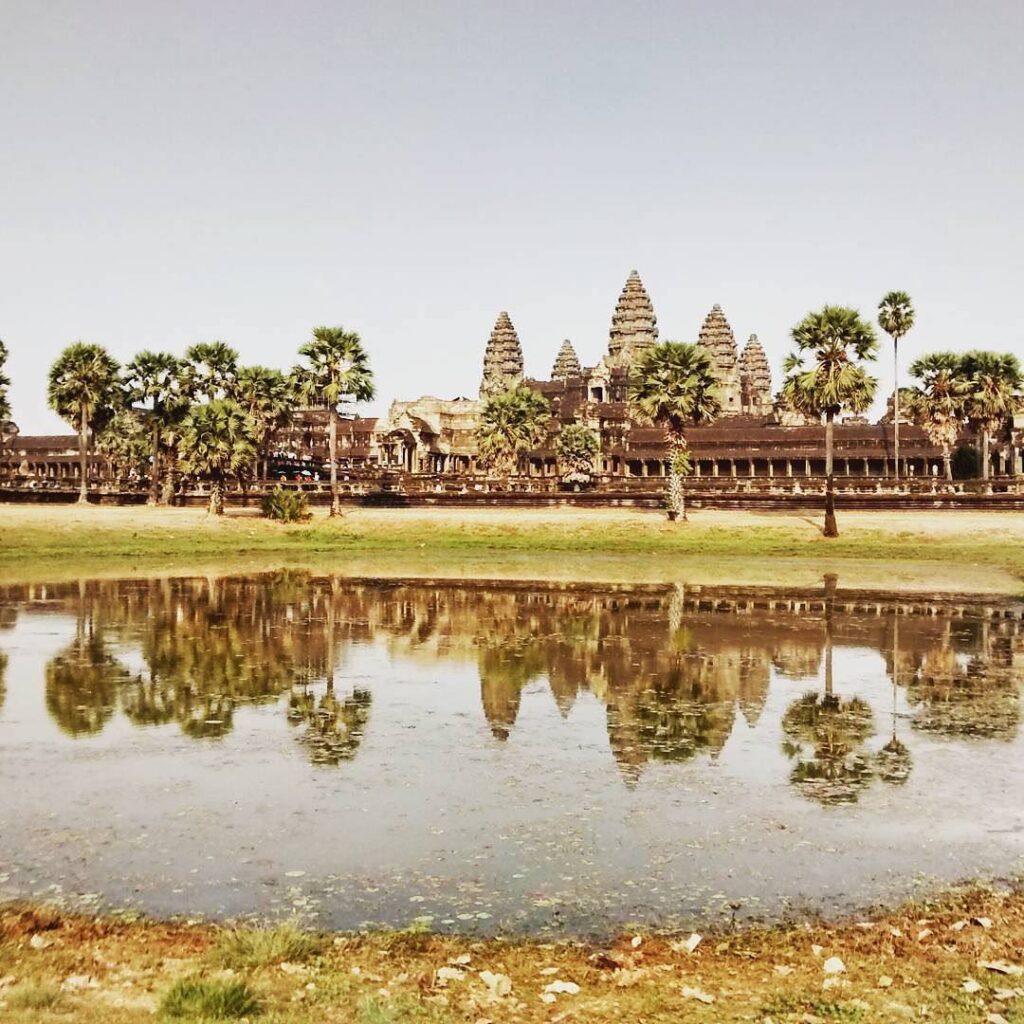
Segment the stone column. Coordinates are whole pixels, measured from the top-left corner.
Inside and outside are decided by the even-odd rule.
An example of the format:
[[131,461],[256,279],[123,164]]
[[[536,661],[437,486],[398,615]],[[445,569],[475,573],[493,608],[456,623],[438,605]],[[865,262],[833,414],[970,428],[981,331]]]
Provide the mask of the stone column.
[[793,477],[792,459],[785,459],[786,473],[786,477]]
[[767,465],[768,465],[768,478],[774,478],[774,459],[769,458]]
[[736,463],[734,459],[729,459],[730,467],[730,474],[734,479],[737,475]]
[[716,457],[712,462],[712,476],[716,479],[719,475],[719,463]]
[[805,458],[804,462],[805,472],[805,477],[811,477],[811,469],[810,460]]

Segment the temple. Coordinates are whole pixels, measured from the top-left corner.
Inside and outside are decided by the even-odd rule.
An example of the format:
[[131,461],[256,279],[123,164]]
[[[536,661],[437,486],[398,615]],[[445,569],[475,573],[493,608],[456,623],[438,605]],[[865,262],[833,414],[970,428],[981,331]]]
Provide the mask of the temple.
[[[354,419],[345,425],[351,442],[346,467],[355,471],[393,471],[408,475],[408,487],[447,489],[481,486],[488,473],[477,462],[475,434],[485,399],[520,382],[540,392],[550,403],[554,424],[544,445],[529,453],[521,465],[525,488],[557,487],[559,471],[555,445],[559,430],[571,423],[584,423],[598,436],[601,445],[593,466],[593,487],[611,489],[644,487],[638,481],[667,474],[667,448],[663,430],[632,422],[627,403],[629,373],[636,360],[659,341],[658,321],[652,301],[636,269],[628,276],[612,311],[606,347],[592,365],[584,366],[572,341],[566,338],[556,352],[549,379],[535,378],[526,373],[520,339],[508,312],[500,312],[485,346],[479,397],[444,400],[429,396],[410,401],[395,401],[382,419]],[[823,476],[825,467],[822,426],[784,408],[776,398],[768,357],[756,333],[751,333],[741,351],[722,305],[714,304],[696,332],[696,341],[708,354],[720,387],[722,415],[714,424],[687,431],[696,477],[726,481],[759,478],[793,482]],[[860,418],[850,418],[836,427],[835,470],[840,477],[856,478],[869,487],[896,476],[891,421],[872,424]],[[942,453],[915,424],[901,420],[901,476],[932,479],[942,471]],[[1011,444],[994,453],[995,473],[1008,476],[1022,471],[1020,450]],[[309,429],[319,414],[309,412],[300,420],[307,433],[292,448],[302,450],[318,431]],[[694,337],[689,330],[672,336]]]
[[[650,480],[667,475],[667,445],[663,429],[638,424],[630,418],[627,398],[629,375],[638,358],[659,343],[659,326],[653,303],[637,271],[632,270],[613,307],[607,341],[589,366],[578,355],[588,349],[565,338],[555,353],[548,379],[528,375],[519,336],[510,313],[500,311],[483,347],[482,373],[476,395],[445,399],[432,396],[392,401],[384,417],[346,417],[339,428],[338,464],[344,472],[344,491],[364,495],[380,489],[414,494],[487,492],[494,490],[556,491],[581,487],[561,481],[556,449],[558,433],[568,424],[583,423],[600,439],[588,489],[598,492],[657,493],[662,485]],[[720,385],[721,417],[712,424],[686,431],[695,479],[711,490],[749,489],[758,478],[781,490],[801,490],[800,481],[825,475],[823,426],[787,409],[776,398],[769,360],[757,334],[751,333],[741,351],[723,307],[715,303],[696,330],[696,343],[707,352]],[[522,383],[546,397],[553,417],[545,442],[522,458],[518,475],[511,480],[494,481],[478,459],[476,436],[485,402],[493,396]],[[859,417],[846,417],[835,429],[835,474],[849,488],[880,491],[896,476],[891,413],[876,424]],[[70,436],[14,438],[0,453],[0,478],[7,486],[72,486],[79,472],[76,438]],[[275,438],[274,473],[292,480],[296,471],[322,475],[328,456],[325,410],[302,409]],[[899,475],[903,481],[934,480],[942,474],[942,452],[919,427],[901,419]],[[991,447],[993,476],[1012,477],[1023,473],[1024,417],[1016,416]],[[96,454],[89,469],[99,483],[110,479],[110,470]],[[670,337],[692,339],[695,331],[684,325]],[[966,430],[960,443],[974,448],[978,440]]]

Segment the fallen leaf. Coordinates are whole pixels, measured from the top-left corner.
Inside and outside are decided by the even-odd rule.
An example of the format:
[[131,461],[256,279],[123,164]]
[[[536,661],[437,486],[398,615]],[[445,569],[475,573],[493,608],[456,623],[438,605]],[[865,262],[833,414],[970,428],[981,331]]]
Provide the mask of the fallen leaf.
[[479,977],[488,989],[491,996],[495,998],[503,998],[507,996],[511,993],[512,987],[511,979],[506,975],[485,970],[479,973]]
[[879,988],[890,988],[893,984],[893,979],[888,976],[884,975],[879,977],[877,984]]
[[685,986],[681,989],[681,993],[682,998],[696,1000],[706,1004],[712,1004],[715,1000],[714,996],[699,989],[687,986]]
[[829,975],[834,975],[843,973],[847,970],[844,963],[838,956],[833,956],[826,960],[823,965],[823,972]]
[[773,969],[776,974],[784,977],[790,975],[794,970],[793,966],[785,965],[775,965]]
[[631,940],[631,946],[634,948],[638,948],[642,944],[643,940],[641,936],[635,935]]
[[983,987],[980,983],[973,979],[968,978],[963,981],[962,987],[965,992],[969,994],[973,994],[981,991]]
[[975,917],[971,919],[972,923],[977,925],[987,930],[992,928],[993,924],[992,920],[986,917]]
[[539,997],[542,1002],[547,1003],[554,1003],[558,998],[552,993],[542,992]]
[[697,933],[692,933],[686,942],[684,947],[688,953],[692,954],[695,950],[702,940],[702,936]]
[[817,944],[813,944],[811,947],[812,952],[814,956],[820,958],[824,951],[823,947]]
[[449,982],[457,982],[462,980],[465,976],[464,972],[456,967],[442,966],[434,973],[439,984],[445,985]]
[[978,960],[978,966],[991,971],[1005,975],[1016,976],[1024,975],[1024,967],[1002,961],[984,961]]
[[932,934],[932,930],[929,928],[925,928],[918,932],[917,939],[919,942],[926,938]]
[[580,989],[579,985],[570,981],[556,980],[545,987],[543,992],[554,994],[565,994],[574,995],[579,993]]
[[543,976],[548,976],[556,974],[560,971],[558,967],[548,967],[540,970],[539,974]]
[[31,938],[29,943],[32,949],[41,950],[53,945],[53,941],[49,939],[45,938],[41,935],[35,933]]
[[965,920],[961,920],[954,923],[949,926],[950,930],[959,932],[965,928],[969,922]]
[[986,1024],[1008,1024],[1008,1021],[1002,1015],[992,1012],[986,1016]]

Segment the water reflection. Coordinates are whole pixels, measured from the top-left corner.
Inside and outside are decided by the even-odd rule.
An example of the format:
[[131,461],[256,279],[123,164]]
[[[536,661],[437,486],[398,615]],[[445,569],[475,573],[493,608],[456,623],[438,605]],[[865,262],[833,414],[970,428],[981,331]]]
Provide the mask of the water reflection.
[[[289,572],[249,577],[105,581],[49,586],[10,587],[0,592],[0,627],[13,628],[19,615],[68,616],[67,641],[45,666],[45,705],[60,730],[74,738],[98,735],[118,715],[139,728],[175,725],[188,737],[210,742],[230,734],[241,706],[275,704],[310,763],[335,767],[354,759],[373,724],[373,680],[346,678],[345,662],[355,648],[380,645],[392,661],[472,665],[479,677],[480,711],[492,738],[503,743],[515,735],[525,689],[546,685],[562,717],[568,717],[583,693],[603,703],[608,747],[626,784],[634,786],[650,763],[717,759],[739,728],[756,729],[773,687],[794,690],[775,726],[795,790],[824,803],[853,803],[875,782],[899,786],[913,771],[908,731],[1005,741],[1017,736],[1024,637],[1020,607],[937,600],[903,601],[843,594],[835,576],[803,594],[640,586],[636,588],[367,582]],[[834,669],[835,649],[881,655],[892,686],[892,710],[876,712],[860,692],[860,675]],[[0,704],[4,698],[5,655],[0,652]]]

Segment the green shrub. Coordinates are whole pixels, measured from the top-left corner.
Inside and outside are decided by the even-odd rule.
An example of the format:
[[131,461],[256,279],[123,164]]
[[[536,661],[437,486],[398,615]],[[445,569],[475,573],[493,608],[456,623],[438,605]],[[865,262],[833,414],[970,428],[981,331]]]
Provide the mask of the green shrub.
[[272,929],[236,929],[223,932],[219,937],[213,952],[214,959],[223,966],[238,969],[261,967],[285,962],[300,963],[317,954],[322,949],[322,941],[319,936],[302,930],[291,924],[286,924]]
[[977,479],[981,474],[981,462],[980,455],[976,448],[968,445],[961,445],[954,451],[952,459],[952,471],[955,480],[968,480]]
[[242,981],[213,981],[193,978],[179,980],[165,993],[160,1005],[161,1012],[165,1017],[220,1020],[259,1015],[261,1007],[257,995]]
[[262,502],[262,511],[264,516],[270,519],[288,523],[304,521],[310,519],[307,497],[302,491],[277,487],[264,496]]

